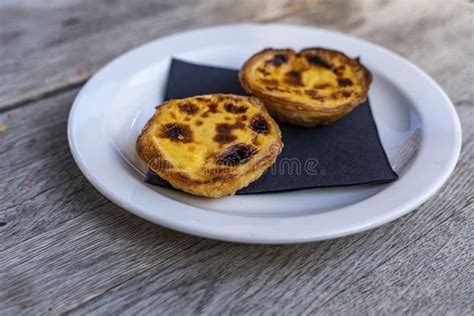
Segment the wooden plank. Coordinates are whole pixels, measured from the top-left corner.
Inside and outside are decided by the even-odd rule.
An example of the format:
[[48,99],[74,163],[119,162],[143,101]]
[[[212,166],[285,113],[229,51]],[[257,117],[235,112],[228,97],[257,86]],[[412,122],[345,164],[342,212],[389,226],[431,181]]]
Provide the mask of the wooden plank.
[[[465,208],[456,213],[448,220],[443,222],[422,238],[416,240],[409,250],[393,257],[356,283],[342,290],[321,306],[313,306],[314,311],[325,314],[333,314],[343,310],[350,310],[355,314],[361,314],[367,311],[367,303],[371,301],[371,312],[379,314],[470,315],[474,314],[474,305],[473,301],[474,293],[473,283],[474,261],[474,232],[472,228],[474,224],[472,190],[471,197],[467,199]],[[473,184],[471,180],[471,189]]]
[[[313,301],[319,299],[320,295],[334,290],[341,291],[343,283],[351,281],[347,274],[360,276],[357,270],[369,264],[374,269],[380,262],[371,260],[371,251],[385,245],[372,243],[378,237],[370,234],[308,245],[284,246],[252,246],[215,242],[175,233],[143,221],[122,211],[107,208],[97,212],[85,214],[56,230],[28,241],[1,255],[0,262],[8,273],[1,277],[7,293],[0,292],[2,311],[8,314],[26,313],[33,314],[49,312],[57,314],[90,299],[89,303],[73,312],[79,314],[107,312],[112,313],[145,313],[165,311],[171,314],[197,312],[219,314],[223,312],[252,313],[264,310],[285,313],[321,305]],[[425,284],[438,278],[447,277],[452,270],[440,266]],[[460,231],[468,231],[470,227],[465,218],[452,224]],[[465,256],[456,261],[458,269],[464,269],[469,262]],[[430,230],[418,240],[429,241],[436,230]],[[347,265],[353,265],[360,259],[366,259],[355,269],[347,269]],[[382,293],[392,285],[382,285],[376,290]],[[456,308],[468,308],[470,301],[465,301]],[[438,296],[449,295],[449,291],[439,291]],[[16,260],[2,260],[4,254]],[[386,304],[390,302],[382,297],[379,302]],[[453,216],[440,224],[444,225],[452,220]],[[425,289],[413,294],[422,294]],[[388,251],[381,248],[380,253]],[[399,263],[405,260],[398,258]]]
[[[127,280],[139,273],[145,271],[155,264],[170,265],[184,252],[190,255],[203,249],[199,244],[201,239],[171,231],[133,216],[112,204],[108,204],[73,219],[56,229],[30,239],[20,245],[10,248],[6,251],[1,252],[0,261],[2,268],[0,272],[0,313],[6,315],[59,313],[95,296],[111,287]],[[210,247],[211,241],[202,245],[202,247]]]
[[2,46],[0,53],[0,60],[15,57],[19,57],[31,52],[43,50],[51,47],[70,42],[89,34],[105,31],[115,26],[155,15],[158,12],[165,13],[177,7],[192,4],[191,0],[179,0],[171,2],[148,0],[131,1],[121,0],[109,1],[77,0],[47,1],[40,3],[35,0],[0,1],[0,39]]
[[[221,1],[216,0],[196,1],[186,0],[187,4],[181,6],[179,2],[121,1],[117,5],[106,2],[88,0],[83,3],[62,6],[43,17],[41,6],[27,7],[22,11],[12,4],[3,14],[12,17],[19,10],[18,16],[21,20],[8,19],[7,41],[13,41],[17,38],[9,39],[11,33],[20,32],[20,23],[28,32],[28,36],[24,35],[26,43],[8,46],[4,54],[10,56],[0,60],[0,109],[14,106],[82,83],[100,67],[124,51],[155,38],[182,30],[215,24],[264,20],[287,14],[294,11],[294,7],[289,0],[265,0],[261,1],[243,0],[238,2],[238,10],[228,10],[236,5],[231,0]],[[79,30],[69,30],[72,26],[58,26],[74,18],[80,20],[73,26]],[[17,36],[19,42],[22,36]],[[22,54],[15,50],[22,50]],[[37,37],[39,31],[42,35]]]
[[[474,58],[474,47],[468,43],[474,39],[471,17],[474,13],[474,7],[465,1],[420,0],[413,4],[406,1],[381,1],[377,0],[361,1],[257,1],[249,0],[239,1],[239,10],[232,10],[232,1],[193,1],[185,6],[143,0],[135,2],[122,0],[113,5],[104,5],[100,2],[89,0],[83,2],[75,0],[71,2],[52,2],[55,9],[51,13],[40,6],[31,7],[31,1],[22,6],[8,0],[3,16],[12,17],[4,20],[6,31],[3,42],[11,43],[5,49],[5,58],[0,60],[0,109],[15,106],[84,82],[95,71],[114,57],[127,50],[149,40],[168,34],[187,29],[214,24],[247,21],[274,21],[319,26],[354,34],[380,44],[399,53],[418,64],[438,80],[449,75],[452,79],[444,85],[450,96],[460,87],[463,91],[454,102],[464,102],[473,98],[473,93],[466,83],[474,81],[474,71],[465,62]],[[72,19],[79,19],[78,23],[64,27],[58,25]],[[24,34],[15,36],[22,28],[26,30]]]
[[[393,256],[411,249],[411,244],[444,222],[450,221],[454,214],[463,210],[471,193],[472,177],[467,171],[473,158],[473,128],[465,128],[465,143],[462,156],[455,173],[437,196],[430,200],[418,210],[395,222],[369,232],[331,241],[301,245],[279,246],[259,246],[232,244],[202,239],[174,232],[134,217],[101,197],[78,172],[68,152],[65,134],[67,112],[75,91],[71,91],[43,101],[5,113],[1,118],[7,124],[7,130],[1,134],[1,148],[7,148],[0,158],[2,175],[1,191],[6,189],[5,201],[16,201],[0,211],[0,220],[7,224],[0,228],[3,249],[0,253],[0,310],[7,314],[59,313],[71,310],[78,314],[97,312],[119,312],[142,313],[150,311],[220,313],[225,311],[250,312],[266,309],[284,312],[307,309],[317,306],[336,295],[343,289],[368,275]],[[472,104],[458,106],[464,126],[469,126],[474,117]],[[26,177],[35,179],[30,190],[15,191]],[[21,178],[14,172],[21,167]],[[470,229],[467,222],[460,229]],[[8,220],[1,219],[7,213]]]
[[[47,100],[23,108],[18,111],[7,112],[0,116],[0,122],[4,123],[7,128],[0,136],[0,192],[2,192],[2,202],[0,206],[0,249],[5,249],[16,243],[46,231],[86,211],[92,210],[107,203],[107,199],[96,192],[82,175],[72,159],[67,143],[66,125],[69,108],[77,91],[71,91],[52,99]],[[35,111],[36,107],[45,109],[45,111]]]
[[[143,19],[150,18],[158,19],[177,10],[186,13],[191,9],[198,7],[202,10],[207,9],[207,13],[201,18],[205,20],[211,15],[216,15],[236,4],[230,1],[204,1],[182,0],[171,1],[155,0],[139,0],[131,2],[124,0],[105,1],[81,0],[48,1],[40,4],[35,0],[5,0],[0,3],[0,42],[2,46],[0,53],[0,60],[21,56],[36,51],[71,42],[88,35],[105,31],[118,26]],[[298,6],[286,0],[270,1],[263,0],[258,7],[258,12],[250,12],[248,8],[256,8],[256,6],[247,0],[237,4],[241,11],[234,12],[236,16],[244,18],[247,14],[249,19],[271,19],[294,11]],[[186,5],[190,9],[183,9]]]
[[319,6],[311,5],[294,14],[278,19],[279,22],[312,25],[334,29],[357,36],[385,47],[399,54],[418,65],[437,81],[442,83],[442,86],[455,103],[463,103],[474,99],[474,69],[470,61],[474,60],[474,29],[472,25],[472,17],[474,13],[474,6],[467,1],[460,0],[448,1],[441,0],[393,1],[369,0],[371,1],[322,1]]

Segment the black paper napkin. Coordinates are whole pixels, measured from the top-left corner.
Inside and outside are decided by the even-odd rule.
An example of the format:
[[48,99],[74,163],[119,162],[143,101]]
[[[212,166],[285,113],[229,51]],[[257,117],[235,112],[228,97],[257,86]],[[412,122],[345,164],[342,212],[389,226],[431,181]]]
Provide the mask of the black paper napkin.
[[[307,128],[283,124],[279,124],[282,134],[284,147],[275,164],[264,173],[262,177],[236,193],[242,194],[272,192],[321,187],[354,185],[359,184],[379,184],[396,180],[399,176],[392,170],[380,141],[375,123],[370,108],[369,101],[360,105],[344,118],[334,123],[323,127]],[[229,93],[247,95],[240,85],[237,70],[194,64],[174,59],[172,59],[164,100],[188,97],[212,93]],[[169,184],[154,173],[149,171],[146,177],[146,182],[164,187],[171,188]]]

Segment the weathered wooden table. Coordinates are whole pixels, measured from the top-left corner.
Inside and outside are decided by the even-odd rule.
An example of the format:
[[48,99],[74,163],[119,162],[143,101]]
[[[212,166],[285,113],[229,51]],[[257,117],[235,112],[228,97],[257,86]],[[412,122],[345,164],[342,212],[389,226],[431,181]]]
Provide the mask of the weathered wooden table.
[[[460,315],[474,313],[473,155],[474,149],[474,1],[417,0],[311,1],[242,0],[236,1],[184,1],[2,0],[0,4],[0,239],[0,314],[56,314],[64,312],[75,314],[102,313],[147,314],[259,314],[263,312],[278,314],[329,314],[428,313]],[[172,231],[133,216],[107,200],[92,187],[76,167],[68,148],[66,133],[67,116],[72,102],[85,80],[110,59],[135,46],[163,35],[202,26],[242,21],[279,22],[313,25],[342,31],[376,42],[412,60],[437,80],[455,103],[463,128],[463,150],[454,174],[437,194],[417,210],[396,221],[372,231],[330,241],[286,246],[257,246],[227,243],[199,238]]]

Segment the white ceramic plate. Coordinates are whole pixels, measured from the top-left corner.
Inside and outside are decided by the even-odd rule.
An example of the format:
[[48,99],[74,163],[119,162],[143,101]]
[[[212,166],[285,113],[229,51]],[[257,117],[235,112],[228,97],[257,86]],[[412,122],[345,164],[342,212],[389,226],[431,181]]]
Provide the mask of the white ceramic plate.
[[[424,72],[401,57],[381,47],[353,37],[330,31],[315,28],[268,24],[264,25],[241,24],[207,28],[173,35],[150,42],[117,58],[92,77],[78,95],[70,112],[68,134],[71,151],[79,167],[90,182],[108,198],[123,208],[148,220],[170,228],[196,235],[223,240],[253,243],[286,243],[305,242],[339,237],[374,228],[397,218],[416,208],[438,190],[454,169],[461,148],[461,129],[454,107],[442,89]],[[382,141],[392,166],[401,175],[397,181],[385,185],[314,189],[280,193],[237,196],[215,199],[195,197],[184,193],[145,184],[143,180],[146,167],[138,158],[135,151],[135,141],[145,123],[161,100],[171,57],[199,63],[239,68],[250,55],[266,47],[300,49],[309,46],[320,46],[339,50],[353,57],[359,56],[374,75],[374,80],[369,93],[372,108]]]

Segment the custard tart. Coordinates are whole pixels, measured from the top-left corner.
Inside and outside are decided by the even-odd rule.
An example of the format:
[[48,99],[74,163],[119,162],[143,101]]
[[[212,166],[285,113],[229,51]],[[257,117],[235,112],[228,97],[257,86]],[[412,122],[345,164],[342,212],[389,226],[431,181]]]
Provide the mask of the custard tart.
[[244,89],[249,93],[263,100],[270,114],[279,121],[308,127],[328,124],[340,119],[366,100],[368,92],[372,79],[371,73],[356,59],[352,59],[340,52],[322,48],[307,48],[299,52],[289,49],[266,49],[254,55],[248,59],[240,70],[239,79]]
[[211,94],[182,99],[170,100],[157,107],[155,112],[142,131],[137,141],[137,151],[141,159],[147,163],[150,169],[177,189],[196,195],[215,198],[233,194],[259,178],[265,170],[274,163],[283,146],[279,127],[267,112],[262,102],[256,98],[225,94]]

